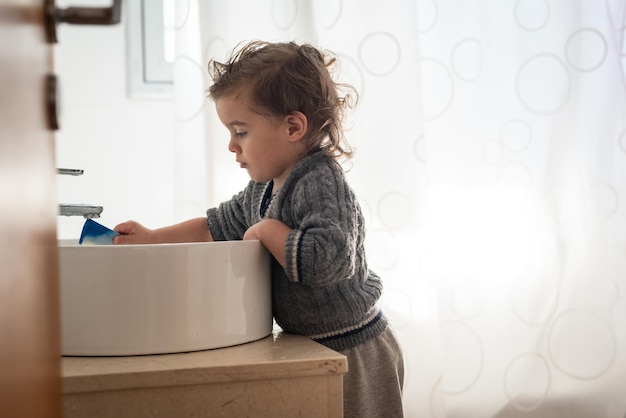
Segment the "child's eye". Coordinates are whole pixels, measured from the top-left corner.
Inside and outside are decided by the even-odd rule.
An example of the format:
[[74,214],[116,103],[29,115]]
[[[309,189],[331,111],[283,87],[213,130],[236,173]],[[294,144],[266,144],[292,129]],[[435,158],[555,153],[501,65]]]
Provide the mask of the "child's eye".
[[240,138],[246,137],[244,136],[248,133],[246,132],[236,132],[235,135]]

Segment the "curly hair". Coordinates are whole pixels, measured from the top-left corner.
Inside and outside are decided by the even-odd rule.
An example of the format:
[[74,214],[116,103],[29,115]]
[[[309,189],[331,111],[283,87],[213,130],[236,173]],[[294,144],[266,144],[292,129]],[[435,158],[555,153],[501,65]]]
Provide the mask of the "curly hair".
[[[214,82],[207,90],[209,97],[215,100],[228,95],[238,94],[244,91],[249,92],[257,112],[269,116],[285,116],[296,111],[302,112],[308,119],[308,128],[304,139],[308,154],[320,150],[336,160],[350,158],[354,152],[345,139],[342,125],[345,109],[354,107],[357,97],[357,92],[352,86],[335,82],[332,77],[331,70],[337,63],[336,57],[328,51],[322,51],[309,44],[298,45],[294,42],[282,43],[272,43],[260,41],[252,41],[232,51],[227,62],[209,61],[209,72]],[[349,91],[341,96],[343,90]]]

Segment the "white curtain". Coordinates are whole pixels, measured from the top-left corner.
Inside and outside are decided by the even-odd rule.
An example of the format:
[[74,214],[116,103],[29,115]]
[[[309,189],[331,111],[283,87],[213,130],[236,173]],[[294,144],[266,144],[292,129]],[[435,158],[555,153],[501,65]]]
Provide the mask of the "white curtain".
[[206,70],[209,59],[223,60],[237,43],[253,40],[310,42],[337,53],[342,65],[335,77],[358,88],[360,103],[350,115],[348,135],[358,154],[348,167],[348,177],[360,198],[368,223],[368,254],[371,267],[383,277],[386,290],[381,303],[400,337],[406,360],[405,404],[407,417],[626,417],[626,105],[625,60],[626,7],[624,0],[254,0],[177,0],[177,51],[175,74],[178,133],[176,154],[179,214],[194,217],[243,188],[248,179],[227,150],[227,134],[203,92],[210,83]]

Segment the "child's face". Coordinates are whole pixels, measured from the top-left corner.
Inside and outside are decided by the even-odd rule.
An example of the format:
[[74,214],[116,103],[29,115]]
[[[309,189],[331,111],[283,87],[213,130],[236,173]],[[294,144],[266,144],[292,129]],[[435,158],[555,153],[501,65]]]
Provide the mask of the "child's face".
[[282,119],[277,117],[269,118],[251,110],[245,98],[226,96],[216,100],[216,110],[221,121],[230,132],[229,150],[236,154],[236,161],[240,164],[241,168],[245,168],[252,179],[259,182],[267,182],[273,179],[275,189],[280,188],[288,175],[304,153],[304,145],[299,141],[295,141],[292,134],[293,128],[289,121],[289,116]]

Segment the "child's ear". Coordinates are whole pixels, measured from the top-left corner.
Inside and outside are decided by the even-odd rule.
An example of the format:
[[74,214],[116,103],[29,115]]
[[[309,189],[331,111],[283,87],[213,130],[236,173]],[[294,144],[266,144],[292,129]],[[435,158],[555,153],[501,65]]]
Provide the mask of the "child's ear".
[[294,111],[285,117],[285,121],[288,131],[288,141],[298,141],[304,137],[307,131],[308,123],[307,117],[303,113],[298,111]]

